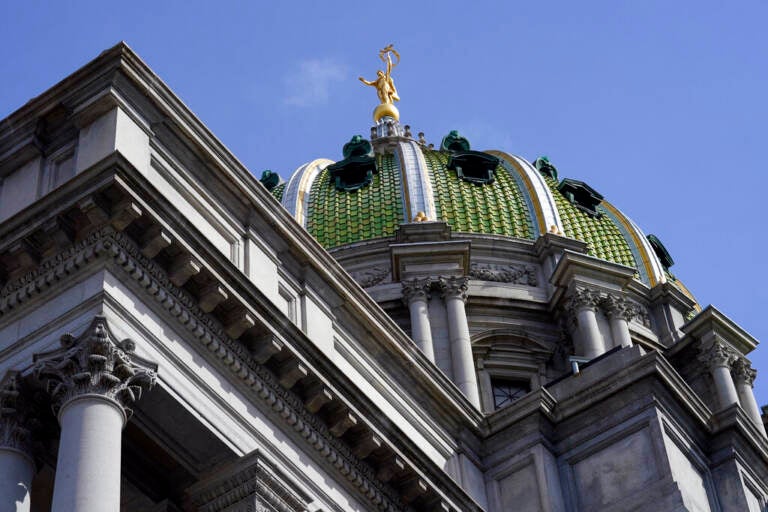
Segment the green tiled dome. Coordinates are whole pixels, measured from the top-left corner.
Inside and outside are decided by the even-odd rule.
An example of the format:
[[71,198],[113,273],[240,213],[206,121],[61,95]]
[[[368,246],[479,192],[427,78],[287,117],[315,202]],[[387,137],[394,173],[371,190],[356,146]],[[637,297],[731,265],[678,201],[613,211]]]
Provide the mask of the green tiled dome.
[[338,190],[333,184],[330,174],[326,168],[313,183],[310,193],[309,204],[306,229],[324,246],[329,248],[384,236],[392,236],[403,219],[403,212],[400,185],[400,174],[395,164],[394,155],[377,155],[376,162],[377,171],[371,184],[358,190],[350,192]]
[[403,131],[394,136],[379,136],[370,142],[357,135],[345,147],[352,148],[342,161],[316,160],[300,167],[287,182],[276,187],[272,193],[321,244],[328,249],[380,238],[393,237],[401,224],[418,220],[441,220],[450,225],[452,232],[496,235],[531,241],[548,232],[584,241],[590,255],[637,269],[637,279],[651,287],[667,280],[666,269],[639,228],[585,183],[572,179],[558,179],[556,170],[544,157],[534,165],[522,158],[498,151],[479,152],[470,150],[468,142],[456,132],[449,135],[439,150],[411,138]]
[[503,235],[512,237],[534,239],[531,215],[518,186],[509,174],[500,164],[497,168],[493,183],[478,186],[458,178],[456,172],[447,169],[449,158],[448,153],[431,150],[425,150],[423,154],[429,170],[429,176],[435,193],[437,218],[446,221],[454,231]]

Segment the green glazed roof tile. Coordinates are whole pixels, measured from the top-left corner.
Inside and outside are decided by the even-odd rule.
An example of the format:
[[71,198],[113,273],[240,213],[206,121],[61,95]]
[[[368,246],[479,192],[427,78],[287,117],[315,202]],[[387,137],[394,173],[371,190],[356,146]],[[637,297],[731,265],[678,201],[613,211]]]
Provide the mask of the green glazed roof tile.
[[[557,189],[558,181],[548,176],[543,176],[552,193],[562,222],[565,236],[578,239],[588,244],[588,253],[596,257],[632,267],[638,268],[629,245],[618,228],[611,219],[609,215],[604,214],[599,217],[594,217],[579,209],[569,202]],[[605,209],[598,204],[597,212],[605,213]]]
[[403,217],[400,181],[400,172],[392,154],[376,156],[377,170],[370,185],[353,192],[341,191],[336,189],[327,170],[323,170],[314,182],[310,191],[307,220],[307,229],[324,247],[329,248],[380,237],[393,236]]
[[533,239],[533,229],[531,216],[518,185],[501,165],[494,172],[494,182],[490,184],[476,185],[460,179],[454,171],[446,169],[451,155],[445,152],[422,150],[427,165],[434,193],[438,219],[446,221],[454,231],[495,234],[513,237]]
[[286,182],[279,184],[269,192],[279,201],[281,201],[283,196],[284,191],[287,184],[287,182]]

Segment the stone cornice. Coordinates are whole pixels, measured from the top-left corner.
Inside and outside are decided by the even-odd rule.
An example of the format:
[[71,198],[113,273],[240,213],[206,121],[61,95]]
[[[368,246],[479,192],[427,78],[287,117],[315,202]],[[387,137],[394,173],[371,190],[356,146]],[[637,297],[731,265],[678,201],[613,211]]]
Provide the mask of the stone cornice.
[[676,353],[684,349],[687,345],[695,340],[702,342],[711,342],[710,338],[714,337],[725,341],[742,355],[746,355],[756,348],[758,341],[715,307],[710,305],[680,328],[686,337],[670,349],[670,353]]
[[[257,396],[276,417],[280,418],[313,448],[318,454],[339,471],[342,475],[380,510],[400,510],[399,499],[393,489],[380,483],[372,467],[355,456],[349,446],[332,434],[331,429],[316,415],[307,410],[303,399],[281,385],[280,379],[258,361],[244,345],[229,337],[221,324],[204,313],[188,293],[172,284],[164,270],[144,255],[128,236],[107,226],[93,232],[85,239],[59,254],[43,262],[37,270],[29,273],[23,278],[7,285],[0,297],[0,313],[16,307],[60,282],[73,276],[76,272],[101,258],[121,269],[137,284],[153,297],[158,304],[177,320]],[[476,506],[464,496],[458,499],[469,510],[474,510]]]

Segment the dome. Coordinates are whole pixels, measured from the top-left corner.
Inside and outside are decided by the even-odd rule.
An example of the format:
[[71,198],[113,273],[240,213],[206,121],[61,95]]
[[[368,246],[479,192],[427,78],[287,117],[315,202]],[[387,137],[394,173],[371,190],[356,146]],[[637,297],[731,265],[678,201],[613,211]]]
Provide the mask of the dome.
[[562,177],[546,156],[532,161],[501,150],[473,151],[466,137],[453,130],[443,138],[439,148],[427,143],[422,134],[413,138],[407,125],[404,129],[393,118],[384,118],[371,129],[371,141],[355,135],[344,147],[344,159],[338,162],[326,159],[315,160],[299,167],[286,182],[273,188],[272,192],[292,215],[327,249],[336,249],[370,240],[392,238],[401,224],[422,221],[446,221],[454,234],[496,236],[533,242],[546,232],[585,242],[587,254],[636,269],[635,279],[650,287],[671,280],[690,297],[690,293],[667,270],[673,263],[662,243],[653,235],[647,236],[635,223],[583,181]]

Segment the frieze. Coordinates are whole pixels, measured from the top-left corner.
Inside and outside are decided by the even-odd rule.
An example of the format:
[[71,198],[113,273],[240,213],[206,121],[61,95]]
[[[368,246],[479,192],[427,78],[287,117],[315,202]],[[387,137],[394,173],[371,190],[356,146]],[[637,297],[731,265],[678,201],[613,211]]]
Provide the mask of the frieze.
[[490,264],[484,265],[472,264],[469,272],[469,276],[475,279],[487,281],[525,285],[535,287],[539,285],[535,266],[516,264],[496,265]]
[[375,476],[375,472],[371,466],[355,457],[350,447],[332,435],[320,418],[308,411],[303,402],[296,394],[282,387],[270,370],[256,361],[245,346],[228,337],[220,323],[200,309],[194,297],[171,283],[165,271],[150,259],[141,254],[140,250],[128,236],[107,226],[90,234],[87,238],[44,262],[35,270],[6,288],[7,292],[0,299],[0,315],[28,300],[68,277],[79,269],[101,257],[108,257],[140,285],[167,311],[254,391],[269,408],[276,413],[355,486],[380,510],[389,511],[402,510],[399,497],[390,487],[385,487]]

